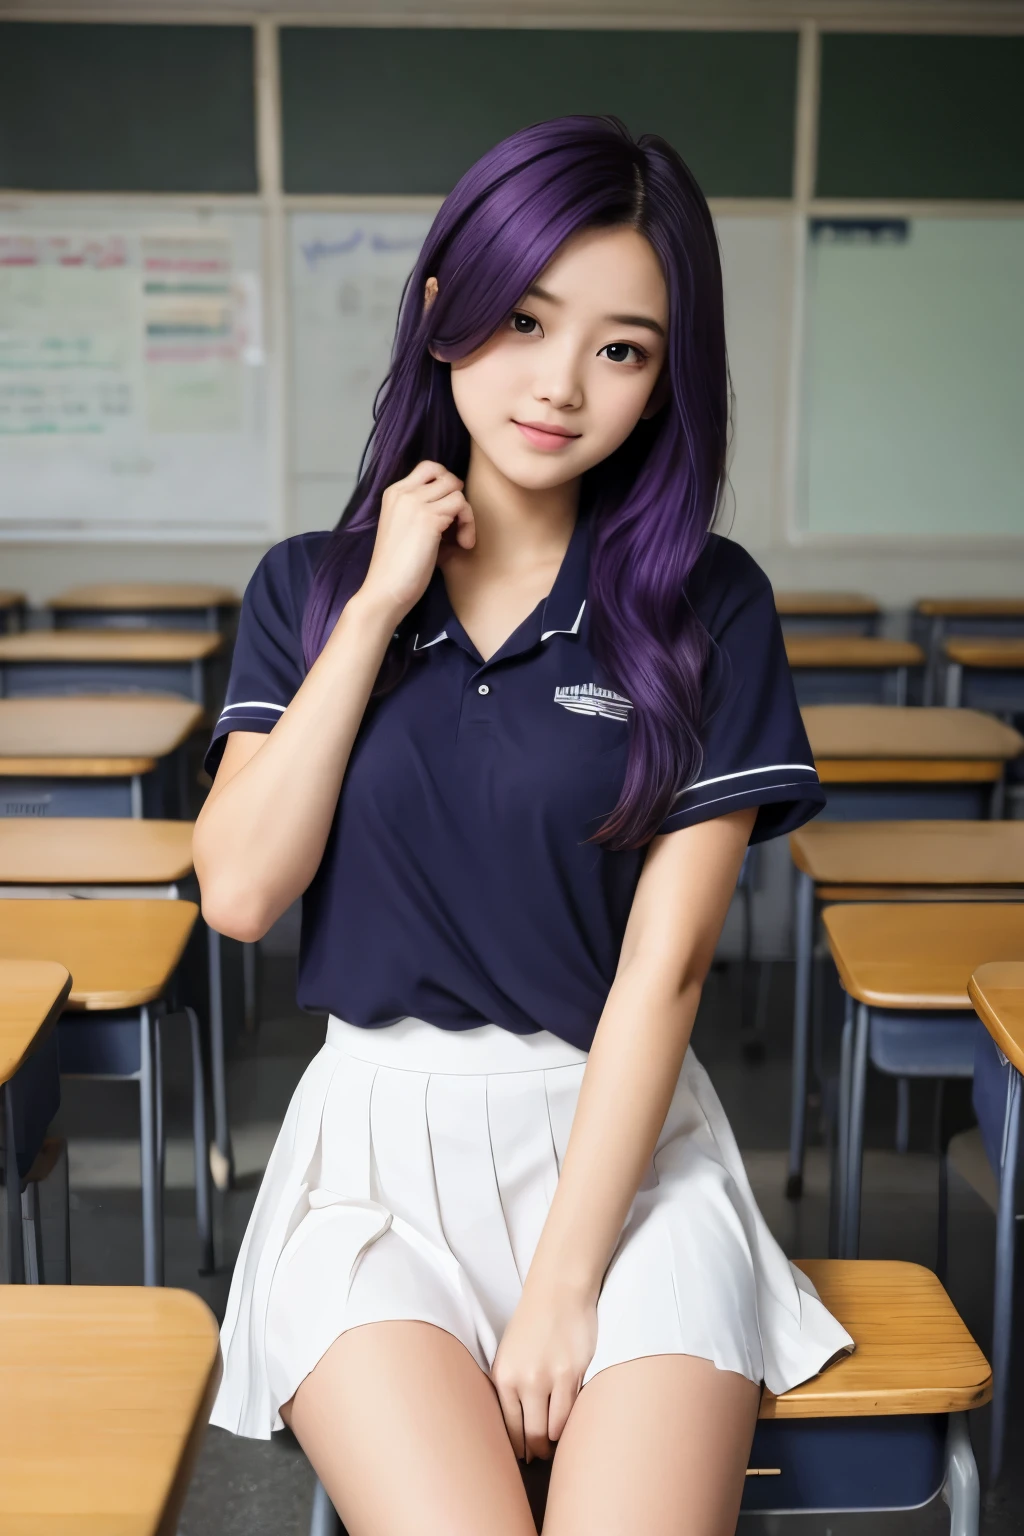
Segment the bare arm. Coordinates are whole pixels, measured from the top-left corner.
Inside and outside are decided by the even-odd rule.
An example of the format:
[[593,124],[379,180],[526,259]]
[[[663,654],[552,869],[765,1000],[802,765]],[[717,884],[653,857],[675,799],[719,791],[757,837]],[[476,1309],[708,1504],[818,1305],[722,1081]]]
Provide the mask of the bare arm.
[[550,1455],[549,1441],[559,1437],[596,1343],[596,1304],[604,1274],[664,1123],[689,1041],[703,985],[722,928],[757,811],[746,808],[652,840],[633,902],[617,969],[589,1055],[565,1157],[553,1200],[528,1273],[518,1311],[501,1342],[493,1374],[514,1447],[524,1444],[533,1455]]
[[231,732],[212,790],[197,820],[192,848],[205,918],[217,931],[245,941],[257,940],[311,882],[323,855],[350,753],[382,661],[397,624],[425,591],[437,560],[441,537],[453,522],[458,523],[457,541],[468,549],[475,540],[471,511],[462,494],[462,481],[438,464],[424,462],[385,492],[369,571],[360,590],[349,600],[316,662],[270,734]]

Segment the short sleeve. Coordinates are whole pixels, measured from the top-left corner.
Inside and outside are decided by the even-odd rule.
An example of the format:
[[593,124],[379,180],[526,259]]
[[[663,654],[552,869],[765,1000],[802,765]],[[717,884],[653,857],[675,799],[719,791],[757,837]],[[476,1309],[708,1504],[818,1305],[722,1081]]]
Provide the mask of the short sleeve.
[[711,646],[705,673],[701,718],[702,760],[693,781],[679,793],[659,832],[670,832],[744,807],[759,807],[750,842],[758,843],[794,830],[819,813],[825,802],[798,705],[771,585],[754,560],[739,545],[712,535],[712,542],[695,569],[690,601],[709,631]]
[[275,545],[261,560],[244,593],[232,659],[225,704],[216,723],[205,759],[207,773],[216,774],[228,735],[233,731],[268,733],[286,709],[305,676],[301,637],[302,618],[315,564],[326,535],[302,535]]

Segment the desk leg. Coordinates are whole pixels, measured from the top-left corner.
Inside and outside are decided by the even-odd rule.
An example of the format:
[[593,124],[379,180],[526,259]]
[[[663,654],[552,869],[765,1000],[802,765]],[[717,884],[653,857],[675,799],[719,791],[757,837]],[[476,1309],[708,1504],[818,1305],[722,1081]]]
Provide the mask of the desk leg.
[[814,882],[808,874],[797,872],[795,912],[795,978],[789,1160],[786,1194],[788,1199],[798,1199],[802,1196],[809,1046],[810,1004],[814,918]]
[[906,666],[896,668],[895,681],[895,703],[897,707],[904,707],[907,703],[908,677],[908,670]]
[[934,703],[937,693],[937,684],[944,631],[944,617],[938,616],[932,619],[927,648],[926,664],[923,693],[923,704],[928,707]]
[[851,996],[844,992],[844,1022],[842,1032],[837,1112],[836,1155],[833,1179],[830,1185],[829,1220],[829,1257],[837,1258],[842,1250],[845,1216],[845,1194],[849,1149],[849,1095],[852,1066],[854,1023],[854,1004]]
[[140,1050],[139,1092],[140,1096],[140,1152],[142,1189],[144,1285],[153,1286],[163,1283],[159,1265],[159,1246],[156,1229],[158,1216],[157,1183],[158,1169],[154,1057],[155,1051],[153,1021],[149,1007],[143,1006],[139,1014]]
[[210,1031],[211,1047],[211,1082],[214,1118],[214,1144],[210,1154],[211,1171],[216,1187],[223,1191],[230,1188],[234,1173],[226,1093],[221,936],[207,926]]
[[960,664],[948,663],[945,675],[945,705],[949,708],[959,708],[962,700],[963,668]]
[[257,1032],[258,1022],[258,993],[257,980],[259,960],[259,949],[258,942],[244,944],[242,949],[244,1026],[246,1034],[253,1034]]
[[136,774],[131,777],[130,784],[130,814],[132,819],[142,819],[144,814],[143,805],[143,789],[141,776]]
[[946,1477],[941,1494],[950,1509],[950,1536],[978,1536],[980,1521],[980,1479],[971,1444],[966,1412],[949,1414],[946,1448]]
[[193,1080],[193,1129],[197,1231],[200,1239],[201,1259],[200,1273],[209,1274],[215,1271],[214,1245],[210,1188],[209,1144],[207,1131],[205,1079],[201,1035],[198,1017],[193,1007],[186,1006],[182,1010],[189,1024]]
[[5,1134],[5,1184],[8,1266],[8,1279],[11,1284],[25,1284],[25,1273],[19,1174],[17,1164],[16,1136],[12,1084],[8,1081],[3,1087]]
[[859,1249],[863,1147],[867,1065],[870,1013],[866,1005],[857,1003],[852,1047],[847,1129],[847,1172],[844,1197],[845,1208],[840,1258],[857,1258]]
[[1003,1459],[1010,1383],[1014,1268],[1016,1229],[1015,1209],[1016,1177],[1020,1124],[1021,1077],[1011,1066],[1006,1100],[997,1215],[996,1260],[993,1323],[993,1390],[990,1451],[990,1475],[993,1483],[998,1479]]

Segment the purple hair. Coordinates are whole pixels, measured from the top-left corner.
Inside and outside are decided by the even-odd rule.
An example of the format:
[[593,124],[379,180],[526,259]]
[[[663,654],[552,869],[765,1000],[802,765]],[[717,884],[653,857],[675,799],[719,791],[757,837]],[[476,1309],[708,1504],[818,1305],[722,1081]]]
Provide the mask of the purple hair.
[[[403,294],[390,370],[374,404],[374,424],[356,486],[314,577],[302,628],[307,666],[316,658],[344,602],[360,587],[369,566],[383,491],[423,459],[437,460],[464,478],[471,445],[452,398],[449,361],[469,355],[495,332],[567,238],[586,227],[631,226],[646,237],[660,260],[669,293],[668,401],[650,420],[641,420],[623,446],[583,477],[579,512],[593,517],[588,603],[592,652],[609,679],[633,702],[627,770],[618,804],[592,838],[618,848],[642,846],[652,837],[676,794],[699,771],[701,751],[697,732],[708,637],[686,597],[687,579],[705,545],[724,485],[729,394],[721,270],[716,234],[705,198],[679,155],[660,137],[646,134],[634,142],[617,118],[570,116],[531,126],[503,140],[468,170],[440,207]],[[410,661],[408,629],[403,622],[386,655],[373,693],[386,693],[400,681]],[[427,276],[436,276],[440,291],[426,312],[422,297]],[[448,360],[437,362],[428,344]]]

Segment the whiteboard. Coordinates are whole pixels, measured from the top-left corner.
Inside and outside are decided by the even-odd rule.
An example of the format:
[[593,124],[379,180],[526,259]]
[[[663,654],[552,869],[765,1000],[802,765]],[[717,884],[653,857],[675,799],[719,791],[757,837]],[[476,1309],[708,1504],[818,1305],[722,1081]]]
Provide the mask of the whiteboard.
[[[291,491],[294,520],[301,529],[318,528],[335,524],[355,483],[359,460],[371,427],[373,397],[387,371],[402,289],[433,219],[430,212],[301,211],[289,217],[289,294],[291,337]],[[748,216],[718,218],[725,284],[727,333],[736,403],[728,507],[731,530],[738,538],[766,542],[778,488],[778,451],[785,401],[785,375],[790,319],[789,299],[794,231],[792,216]]]
[[263,221],[258,212],[180,207],[163,202],[113,203],[50,198],[0,204],[0,538],[12,540],[68,539],[248,542],[274,534],[281,528],[279,426],[271,407],[271,368],[264,342]]
[[803,458],[798,514],[801,531],[825,539],[909,540],[932,544],[943,539],[1024,537],[1024,219],[1014,218],[812,221],[808,251],[803,399]]

